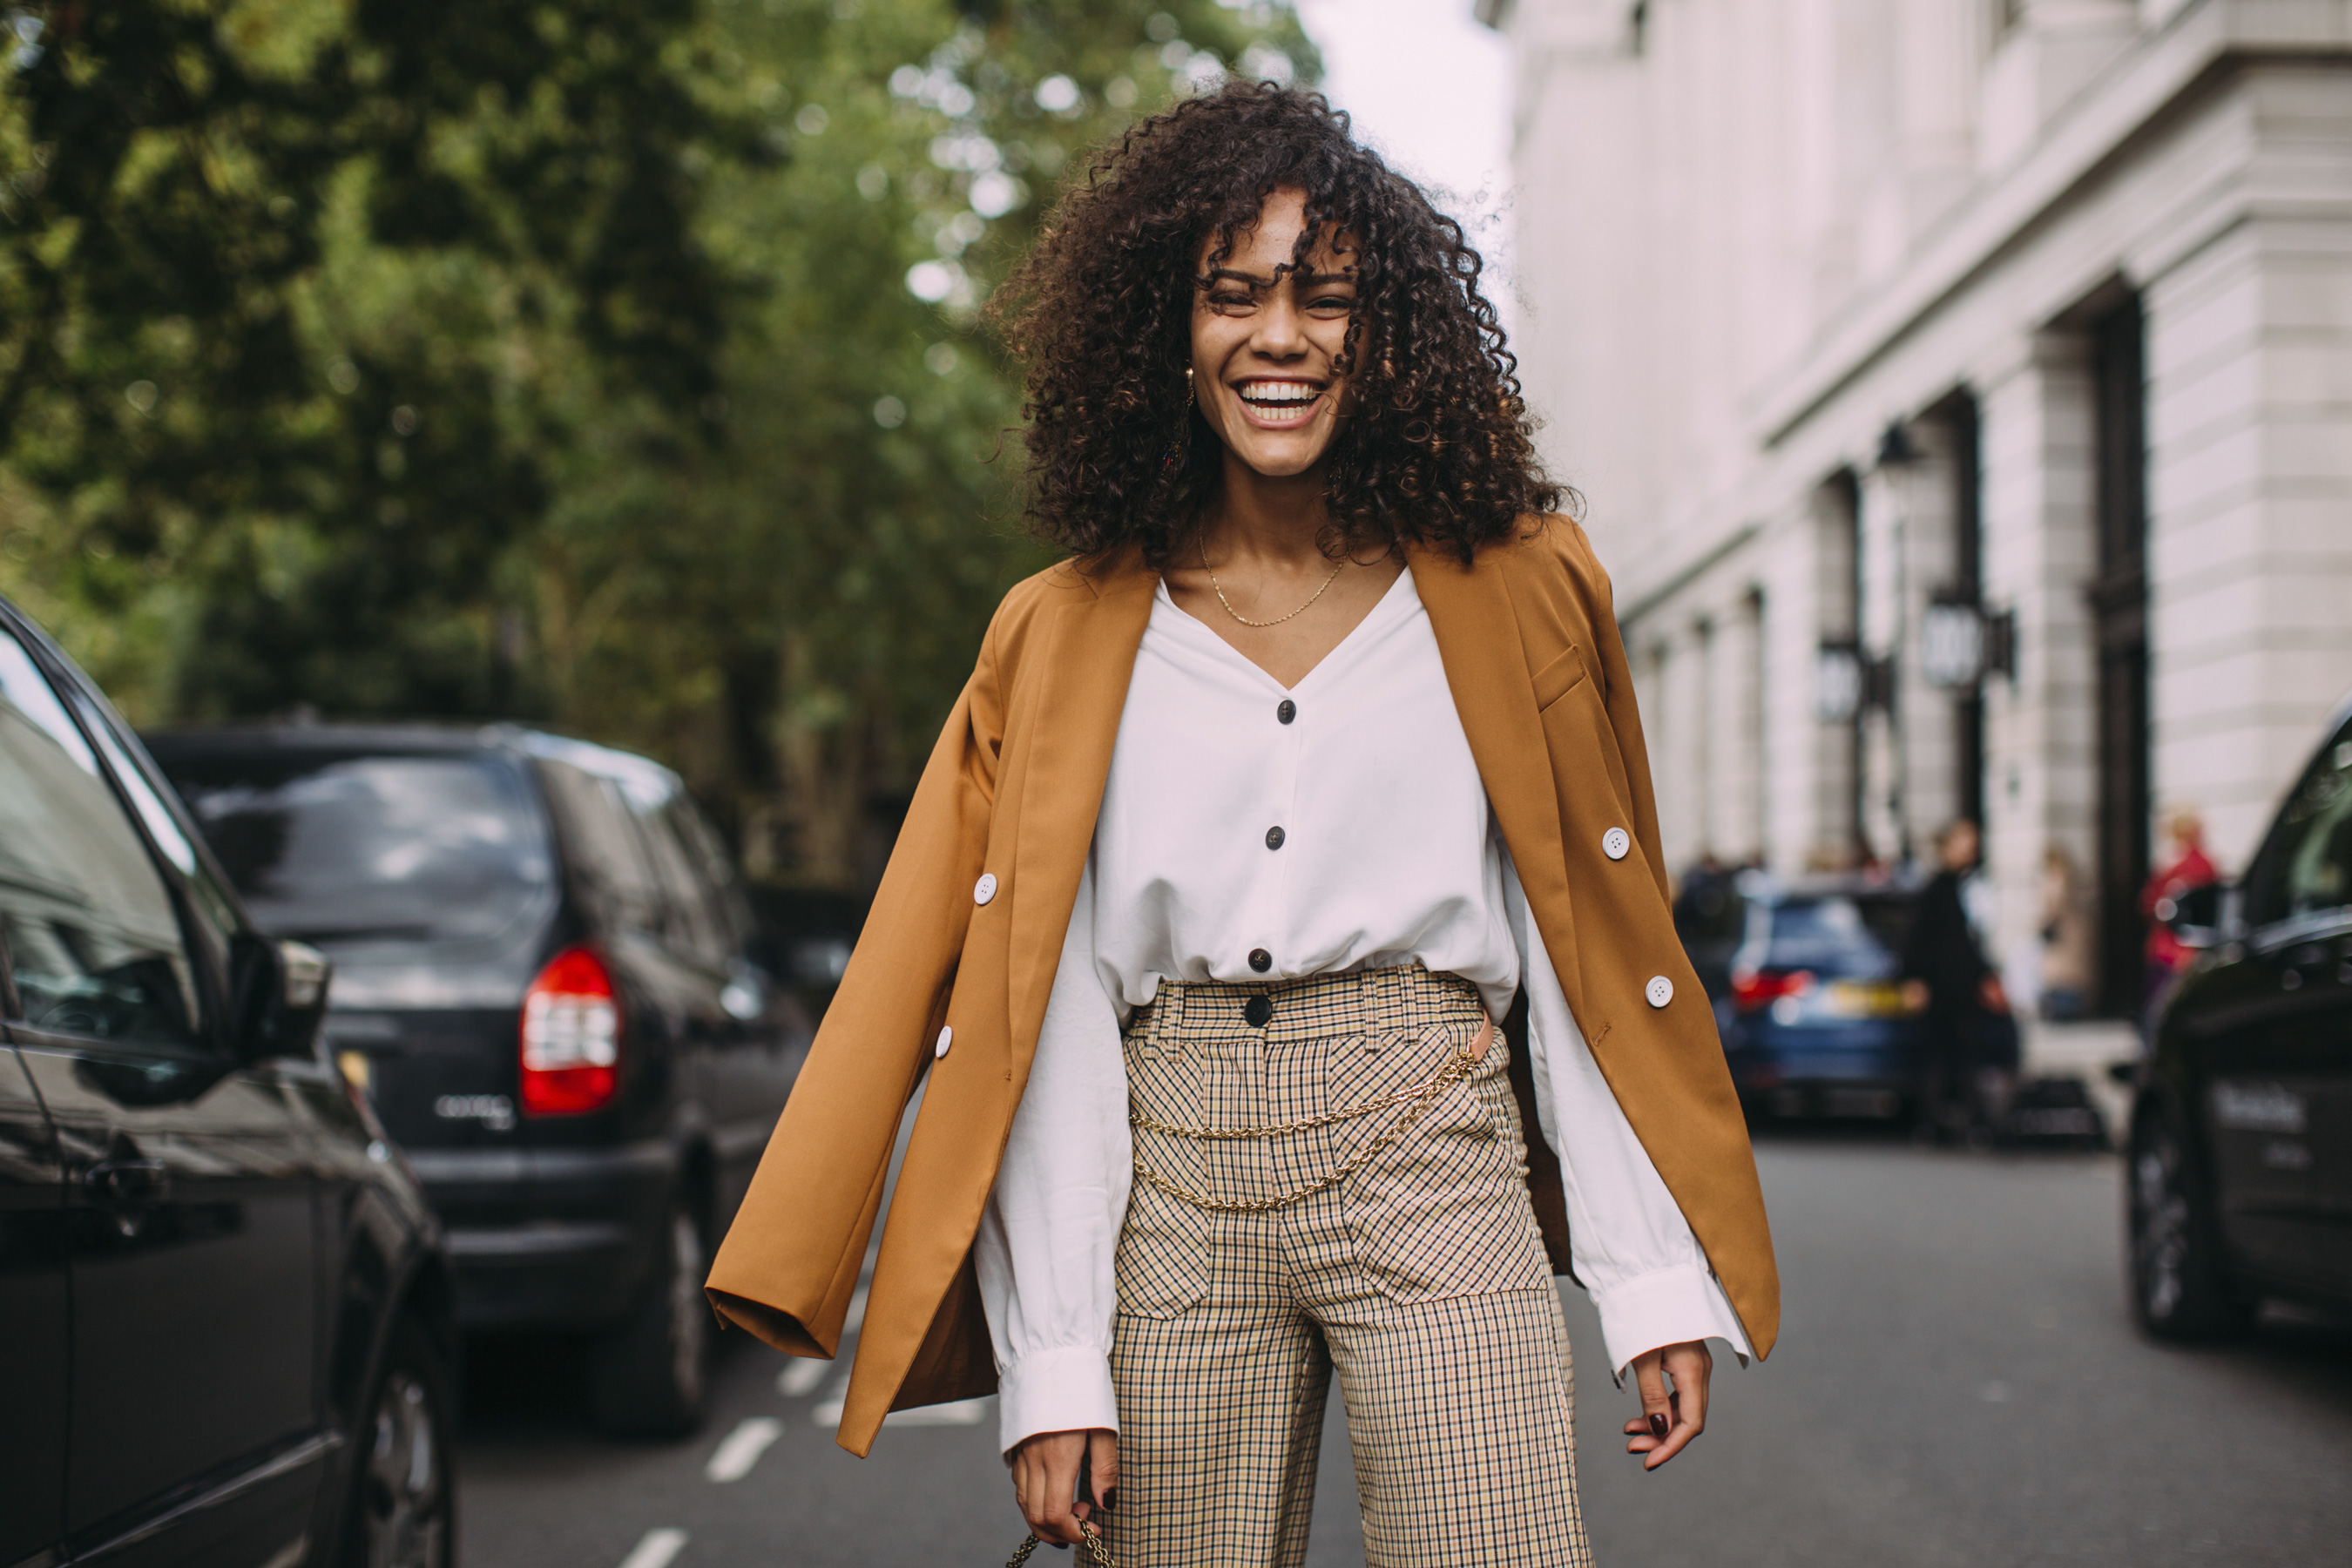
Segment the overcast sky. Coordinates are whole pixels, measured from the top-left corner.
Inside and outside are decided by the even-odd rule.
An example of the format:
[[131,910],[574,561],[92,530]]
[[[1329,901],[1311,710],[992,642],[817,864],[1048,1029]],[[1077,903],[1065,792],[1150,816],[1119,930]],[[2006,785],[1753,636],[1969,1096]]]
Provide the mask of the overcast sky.
[[[1475,21],[1472,0],[1293,0],[1307,31],[1324,54],[1326,92],[1352,116],[1356,130],[1405,174],[1435,188],[1442,206],[1473,228],[1474,238],[1491,263],[1498,261],[1507,236],[1495,217],[1507,195],[1510,97],[1507,49],[1501,36]],[[1475,219],[1473,201],[1482,191],[1486,222]]]

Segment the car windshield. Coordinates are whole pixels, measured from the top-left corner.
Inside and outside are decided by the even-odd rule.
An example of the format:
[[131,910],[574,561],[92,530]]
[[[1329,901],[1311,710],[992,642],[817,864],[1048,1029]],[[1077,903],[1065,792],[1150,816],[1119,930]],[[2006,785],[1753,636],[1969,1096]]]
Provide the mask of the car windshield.
[[494,942],[541,910],[551,894],[553,869],[542,817],[522,774],[503,758],[478,756],[304,752],[166,757],[164,764],[260,927],[270,933],[329,946]]
[[1907,902],[1887,899],[1833,895],[1783,900],[1772,908],[1765,966],[1776,970],[1808,970],[1831,974],[1871,978],[1890,976],[1895,972],[1911,908]]

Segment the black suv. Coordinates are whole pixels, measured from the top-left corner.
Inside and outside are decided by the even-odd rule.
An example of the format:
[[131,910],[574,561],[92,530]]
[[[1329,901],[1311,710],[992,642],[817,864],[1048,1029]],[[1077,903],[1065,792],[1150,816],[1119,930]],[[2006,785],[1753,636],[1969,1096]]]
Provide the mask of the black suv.
[[454,1498],[447,1470],[451,1288],[430,1206],[371,1114],[316,1046],[329,970],[318,952],[257,935],[161,776],[100,695],[33,626],[0,601],[0,1563],[375,1564],[445,1568],[452,1557]]
[[338,970],[326,1040],[406,1153],[447,1227],[462,1328],[582,1330],[593,1335],[587,1385],[599,1419],[611,1430],[653,1435],[688,1431],[700,1418],[710,1318],[700,1293],[709,1243],[732,1217],[808,1045],[806,1012],[750,961],[751,921],[729,858],[671,772],[641,757],[519,728],[291,726],[163,732],[149,742],[265,930],[327,951]]
[[2240,886],[2200,889],[2158,911],[2200,956],[2162,1010],[2151,1058],[2138,1068],[2131,1131],[2127,1218],[2135,1311],[2147,1330],[2169,1337],[2210,1336],[2243,1327],[2262,1295],[2275,1295],[2352,1309],[2352,702],[2347,703],[2286,800]]

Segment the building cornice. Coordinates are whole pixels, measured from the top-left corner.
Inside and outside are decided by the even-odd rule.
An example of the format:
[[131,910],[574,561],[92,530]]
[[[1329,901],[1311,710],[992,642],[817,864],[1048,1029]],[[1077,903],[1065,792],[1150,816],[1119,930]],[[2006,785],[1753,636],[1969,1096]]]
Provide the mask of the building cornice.
[[1922,242],[1908,264],[1870,296],[1845,311],[1794,363],[1773,375],[1752,406],[1753,429],[1761,447],[1774,447],[1858,379],[2115,158],[2170,109],[2238,58],[2322,58],[2352,63],[2352,0],[2195,0],[2132,44],[2059,115],[2019,163],[1980,186]]
[[1653,610],[1678,595],[1761,532],[1762,522],[1752,521],[1735,527],[1673,572],[1663,581],[1643,590],[1638,597],[1616,615],[1622,631],[1632,631]]

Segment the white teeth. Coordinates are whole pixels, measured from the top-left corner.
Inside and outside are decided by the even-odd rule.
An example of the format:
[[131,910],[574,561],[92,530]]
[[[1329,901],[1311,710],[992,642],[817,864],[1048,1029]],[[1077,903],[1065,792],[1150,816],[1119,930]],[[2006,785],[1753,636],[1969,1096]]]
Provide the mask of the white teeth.
[[1241,394],[1242,399],[1252,406],[1273,410],[1297,410],[1311,405],[1320,395],[1319,390],[1306,384],[1255,383]]

